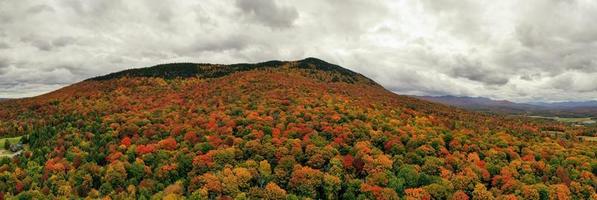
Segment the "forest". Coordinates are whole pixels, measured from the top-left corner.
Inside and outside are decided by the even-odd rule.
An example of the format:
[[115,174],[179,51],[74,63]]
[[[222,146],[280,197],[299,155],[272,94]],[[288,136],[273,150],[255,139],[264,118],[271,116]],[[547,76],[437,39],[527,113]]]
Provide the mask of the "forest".
[[[22,136],[20,142],[26,147],[21,155],[0,159],[0,199],[364,199],[453,199],[457,200],[514,199],[597,199],[597,145],[593,142],[579,140],[576,136],[592,132],[586,127],[573,127],[557,122],[471,112],[392,93],[364,76],[317,59],[307,59],[301,61],[230,65],[189,64],[165,65],[137,70],[130,70],[84,81],[38,97],[0,102],[0,137]],[[563,132],[552,136],[548,131]]]

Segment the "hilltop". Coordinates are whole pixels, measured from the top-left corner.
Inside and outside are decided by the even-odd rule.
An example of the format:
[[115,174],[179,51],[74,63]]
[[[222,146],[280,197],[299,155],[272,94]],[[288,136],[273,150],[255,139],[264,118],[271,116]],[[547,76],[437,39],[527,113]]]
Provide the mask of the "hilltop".
[[0,197],[11,199],[109,198],[114,199],[270,199],[513,199],[546,199],[560,197],[587,199],[596,197],[597,147],[594,143],[579,140],[576,136],[591,131],[582,127],[569,127],[559,123],[473,112],[392,93],[368,78],[339,66],[314,58],[295,61],[271,61],[262,63],[225,65],[184,63],[159,65],[147,68],[133,69],[89,79],[41,96],[0,102],[0,136],[20,136],[25,150],[11,159],[0,159]]
[[196,77],[201,78],[215,78],[224,76],[239,72],[255,70],[263,70],[281,68],[307,70],[311,72],[319,71],[333,74],[330,80],[325,81],[353,83],[361,82],[367,84],[376,84],[375,82],[362,75],[342,67],[324,61],[316,58],[306,58],[306,59],[295,61],[271,61],[251,64],[246,63],[227,65],[196,63],[177,63],[163,64],[145,68],[131,69],[102,76],[93,78],[88,80],[106,80],[115,79],[123,77],[157,77],[167,79]]

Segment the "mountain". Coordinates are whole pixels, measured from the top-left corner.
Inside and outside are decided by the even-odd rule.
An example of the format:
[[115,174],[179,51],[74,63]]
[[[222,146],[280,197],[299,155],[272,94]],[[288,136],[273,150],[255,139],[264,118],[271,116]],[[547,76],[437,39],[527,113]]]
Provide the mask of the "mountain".
[[496,113],[502,113],[516,115],[536,115],[547,116],[570,117],[597,117],[597,101],[573,102],[559,102],[551,103],[541,102],[517,103],[504,100],[493,100],[488,98],[478,97],[441,96],[412,96],[415,98],[426,100],[447,105],[454,106],[471,110],[478,111]]
[[552,108],[556,109],[560,108],[580,108],[597,107],[597,101],[569,101],[565,102],[551,102],[553,103],[545,102],[530,102],[529,104],[535,105],[538,106]]
[[[294,62],[271,61],[253,64],[244,63],[229,65],[223,65],[188,63],[180,63],[164,64],[146,68],[136,69],[132,69],[93,78],[88,80],[106,80],[124,77],[158,77],[166,79],[195,77],[202,78],[215,78],[225,76],[233,73],[261,69],[265,69],[288,68],[306,70],[315,70],[333,75],[330,80],[325,81],[355,83],[359,82],[372,85],[378,84],[366,77],[352,71],[316,58],[307,58],[300,61]],[[316,78],[321,80],[322,77]]]
[[478,97],[468,97],[446,96],[413,96],[416,98],[449,105],[454,106],[470,109],[482,111],[510,112],[524,112],[530,110],[538,109],[540,107],[535,105],[527,104],[516,103],[504,100],[493,100],[488,98]]
[[597,152],[597,145],[578,139],[579,134],[591,139],[592,130],[585,127],[573,127],[554,122],[473,112],[392,93],[365,76],[315,58],[294,61],[271,61],[262,63],[225,65],[184,63],[166,64],[145,68],[127,70],[89,79],[37,97],[0,102],[0,135],[4,137],[20,136],[25,150],[12,158],[0,159],[0,197],[8,199],[183,199],[265,199],[486,199],[567,197],[585,200],[596,196],[594,186],[597,169],[597,158],[589,152]]

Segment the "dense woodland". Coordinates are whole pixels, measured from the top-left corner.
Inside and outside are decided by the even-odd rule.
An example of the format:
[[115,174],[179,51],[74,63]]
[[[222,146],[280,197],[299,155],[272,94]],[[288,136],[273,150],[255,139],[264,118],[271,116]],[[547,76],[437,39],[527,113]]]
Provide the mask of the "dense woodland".
[[[0,160],[0,199],[93,199],[97,198],[118,199],[458,199],[597,199],[597,144],[578,140],[574,137],[587,131],[581,127],[569,127],[562,124],[475,113],[394,94],[360,75],[315,59],[294,62],[272,62],[231,71],[227,66],[203,66],[184,75],[161,76],[157,73],[131,72],[88,80],[39,97],[0,102],[0,133],[3,137],[21,135],[27,149],[20,156]],[[214,71],[227,71],[216,76],[202,76]],[[563,135],[549,135],[546,131],[561,131]]]

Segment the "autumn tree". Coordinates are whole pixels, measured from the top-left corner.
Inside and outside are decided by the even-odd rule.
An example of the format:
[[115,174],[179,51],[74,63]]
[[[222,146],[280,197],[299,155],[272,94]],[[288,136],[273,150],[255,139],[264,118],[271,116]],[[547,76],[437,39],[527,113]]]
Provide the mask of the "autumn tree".
[[290,189],[297,194],[307,197],[315,198],[317,196],[317,192],[318,188],[322,186],[323,173],[320,171],[309,167],[305,167],[297,165],[295,166],[290,178],[289,185]]

